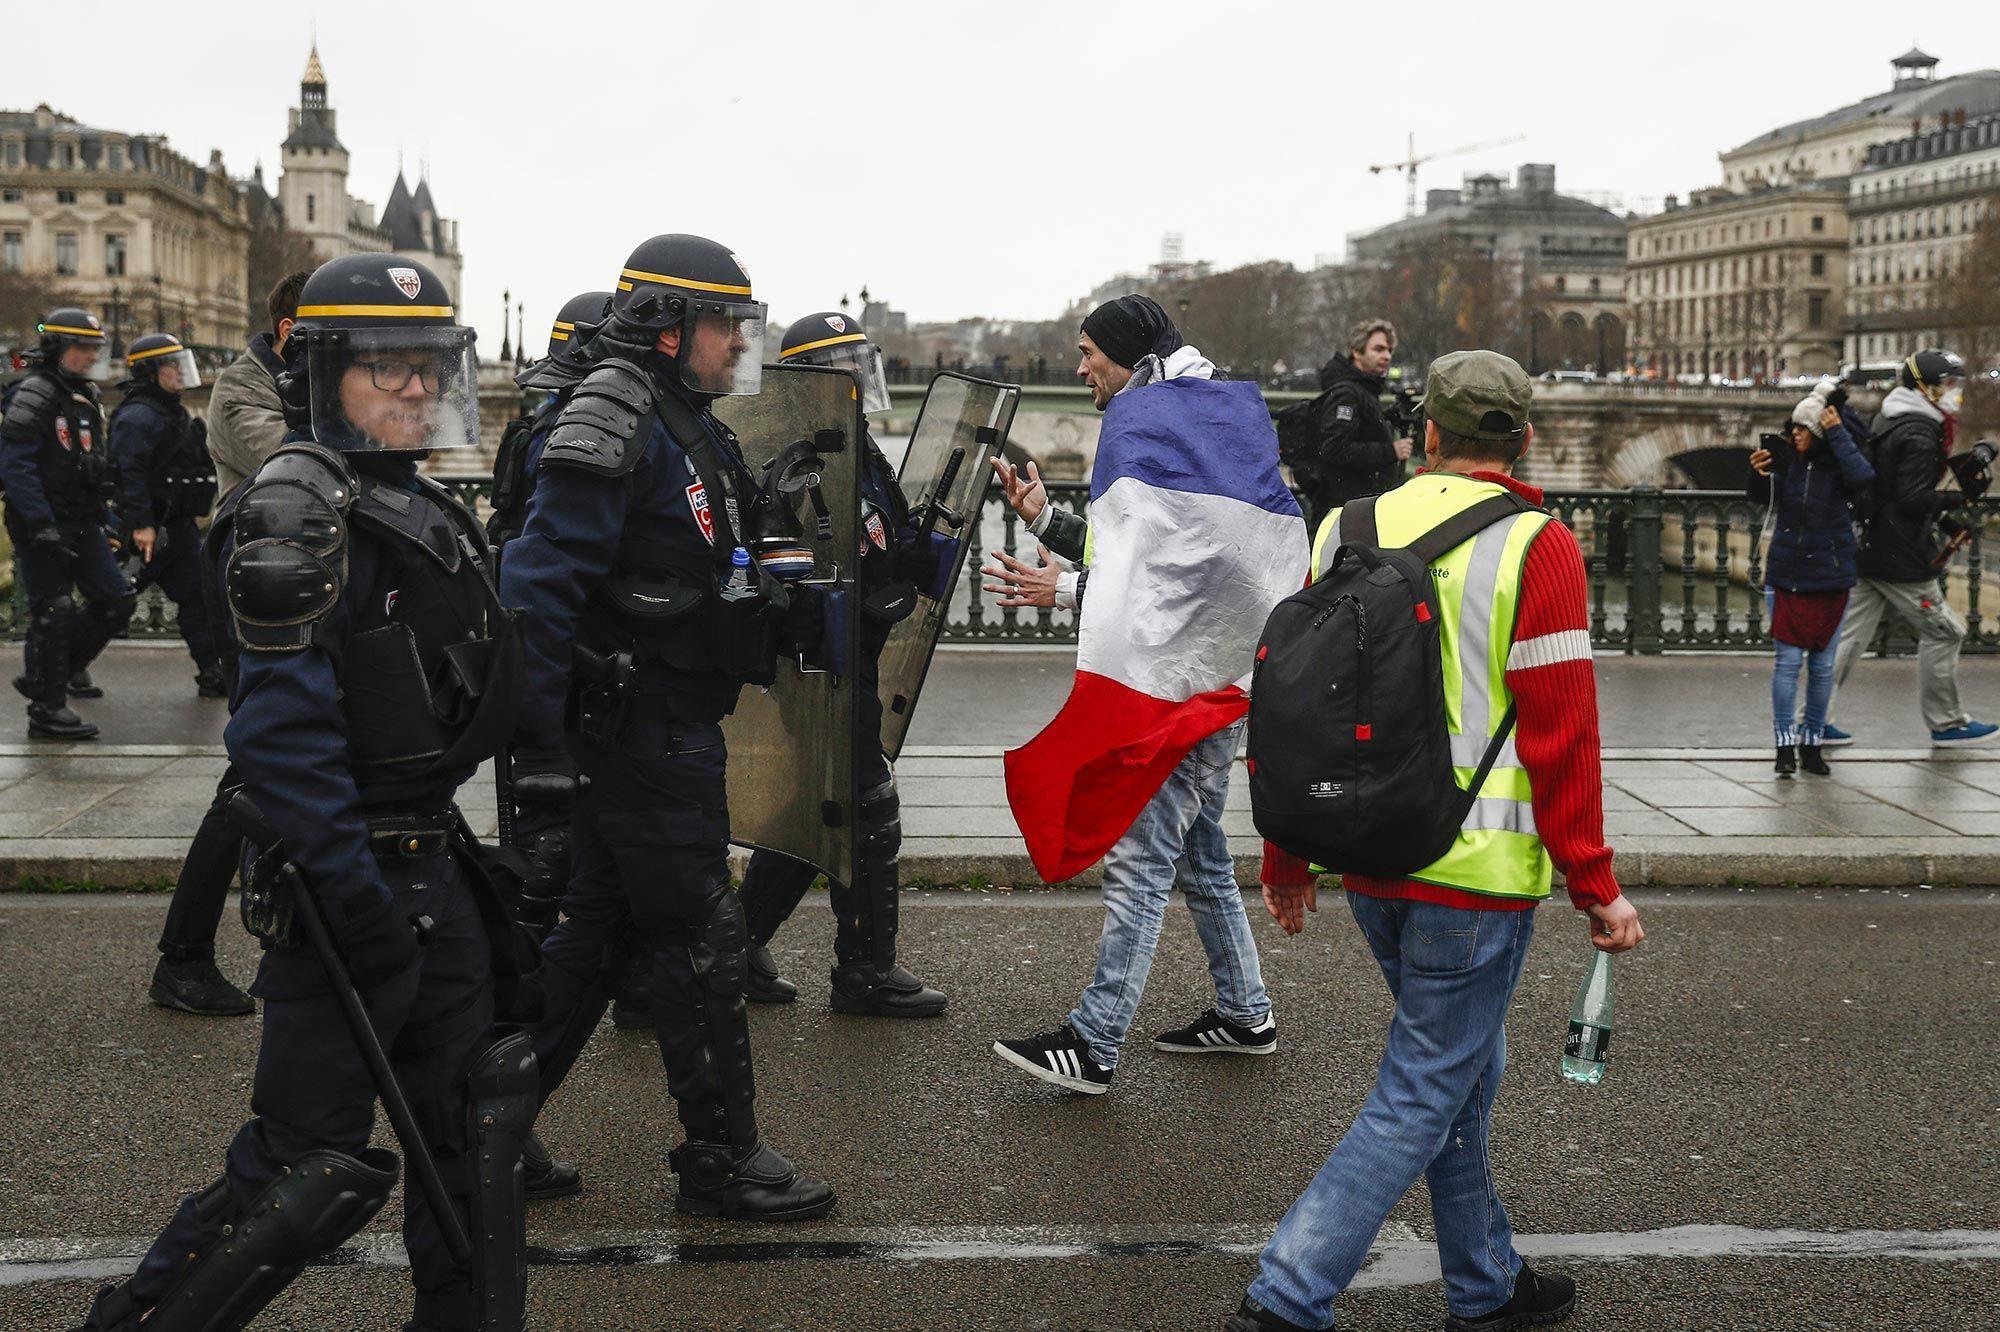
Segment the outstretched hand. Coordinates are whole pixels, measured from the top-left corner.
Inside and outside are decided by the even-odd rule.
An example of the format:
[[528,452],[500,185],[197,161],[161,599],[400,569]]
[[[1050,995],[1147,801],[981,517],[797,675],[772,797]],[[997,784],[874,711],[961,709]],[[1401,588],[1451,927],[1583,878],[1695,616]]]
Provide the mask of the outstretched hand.
[[1032,523],[1047,505],[1047,497],[1036,463],[1031,460],[1026,465],[1025,474],[1003,458],[997,456],[990,460],[996,475],[1000,478],[1006,503],[1025,521]]
[[981,573],[987,578],[1001,581],[983,583],[983,591],[999,594],[995,603],[1001,607],[1054,607],[1057,582],[1063,567],[1051,560],[1046,546],[1038,546],[1039,564],[1031,565],[1000,551],[991,552],[992,558],[1000,562],[999,567],[989,564],[982,566]]

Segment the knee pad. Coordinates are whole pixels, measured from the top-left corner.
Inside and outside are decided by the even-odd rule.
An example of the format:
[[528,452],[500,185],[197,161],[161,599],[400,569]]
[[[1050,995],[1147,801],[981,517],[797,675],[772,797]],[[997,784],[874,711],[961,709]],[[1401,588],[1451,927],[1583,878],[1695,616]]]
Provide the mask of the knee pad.
[[747,938],[744,913],[739,899],[726,880],[710,890],[707,913],[695,930],[690,951],[692,966],[698,988],[707,994],[733,996],[740,1001],[743,992]]
[[464,1200],[474,1245],[472,1271],[477,1288],[479,1328],[493,1332],[518,1332],[525,1320],[525,1220],[522,1151],[531,1131],[539,1101],[539,1071],[531,1041],[525,1033],[515,1032],[495,1040],[473,1057],[467,1077],[466,1155],[455,1164],[453,1191]]
[[[130,1325],[151,1332],[240,1332],[302,1269],[307,1260],[332,1249],[363,1229],[385,1202],[398,1179],[398,1158],[384,1149],[368,1148],[353,1156],[327,1150],[310,1152],[295,1162],[247,1206],[239,1206],[223,1178],[197,1196],[196,1209],[204,1234],[214,1237],[150,1311],[141,1311]],[[100,1303],[114,1303],[115,1292]]]
[[859,799],[858,817],[864,853],[884,859],[892,859],[898,854],[902,835],[900,820],[900,800],[895,781],[891,780],[864,790]]
[[76,614],[75,602],[71,596],[64,594],[40,602],[31,608],[34,619],[38,627],[57,625],[67,625],[73,622]]

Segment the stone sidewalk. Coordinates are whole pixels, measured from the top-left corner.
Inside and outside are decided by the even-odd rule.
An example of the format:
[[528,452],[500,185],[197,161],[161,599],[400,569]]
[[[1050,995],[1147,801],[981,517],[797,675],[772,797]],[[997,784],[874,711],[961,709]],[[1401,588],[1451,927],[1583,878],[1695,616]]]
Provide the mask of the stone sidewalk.
[[[1629,748],[1606,751],[1606,827],[1621,881],[1632,886],[1831,884],[1835,885],[2000,884],[2000,750],[1833,750],[1834,776],[1777,779],[1766,750]],[[219,745],[0,745],[0,886],[88,882],[112,887],[157,884],[172,877],[225,763]],[[1000,747],[927,745],[909,748],[898,767],[905,835],[902,863],[906,883],[1038,887],[1005,800]],[[1251,823],[1247,780],[1238,769],[1224,819],[1242,882],[1254,884],[1260,845]],[[489,773],[462,790],[461,805],[483,836],[494,832],[495,800]]]

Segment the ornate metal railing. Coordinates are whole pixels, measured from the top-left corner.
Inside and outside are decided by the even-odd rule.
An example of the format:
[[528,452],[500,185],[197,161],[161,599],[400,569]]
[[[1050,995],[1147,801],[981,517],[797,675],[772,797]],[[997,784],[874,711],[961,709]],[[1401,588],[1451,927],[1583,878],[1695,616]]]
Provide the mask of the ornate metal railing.
[[[1647,655],[1676,651],[1767,650],[1770,642],[1762,584],[1766,509],[1737,492],[1636,489],[1549,491],[1546,505],[1575,532],[1586,565],[1591,636],[1597,647]],[[1033,561],[1038,543],[992,489],[968,532],[970,554],[947,616],[945,642],[974,645],[1056,645],[1076,642],[1075,615],[1067,611],[1000,608],[981,589],[981,567],[997,553]],[[1968,621],[1967,651],[2000,652],[2000,581],[1988,592],[1986,542],[2000,539],[2000,498],[1956,510],[1972,531],[1971,545],[1943,573],[1947,597]],[[155,588],[146,592],[128,633],[136,638],[172,638],[177,632],[173,605]],[[483,509],[492,483],[487,476],[441,476],[436,478],[477,511]],[[0,635],[17,636],[27,617],[18,578],[12,598],[0,602]],[[1872,648],[1893,654],[1914,650],[1915,639],[1899,624],[1885,623]],[[1054,482],[1047,487],[1052,502],[1087,513],[1087,484]]]

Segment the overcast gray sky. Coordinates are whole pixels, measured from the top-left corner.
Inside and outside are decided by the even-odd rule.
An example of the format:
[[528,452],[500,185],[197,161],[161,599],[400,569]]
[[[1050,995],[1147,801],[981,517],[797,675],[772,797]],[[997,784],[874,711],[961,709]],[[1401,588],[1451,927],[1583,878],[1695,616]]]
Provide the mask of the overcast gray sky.
[[1412,131],[1420,153],[1522,133],[1524,141],[1423,167],[1419,190],[1532,160],[1556,163],[1559,190],[1618,192],[1632,204],[1719,181],[1716,150],[1888,87],[1890,59],[1916,42],[1941,59],[1940,75],[2000,65],[2000,32],[1989,0],[1935,0],[1919,8],[1878,3],[1594,5],[1447,3],[1006,3],[666,3],[228,4],[183,0],[169,8],[94,9],[81,37],[76,7],[15,4],[0,25],[0,107],[51,105],[91,125],[164,135],[198,163],[219,147],[235,175],[261,159],[275,190],[280,144],[315,27],[341,136],[352,156],[351,192],[382,205],[401,156],[412,177],[425,157],[440,210],[459,219],[466,266],[461,306],[496,348],[501,288],[527,301],[531,344],[569,294],[609,284],[634,243],[659,231],[697,231],[734,247],[778,320],[829,306],[863,286],[922,321],[973,314],[1047,319],[1109,275],[1152,262],[1164,231],[1184,231],[1188,255],[1225,266],[1271,257],[1305,266],[1403,211],[1403,179],[1366,167],[1399,158]]

